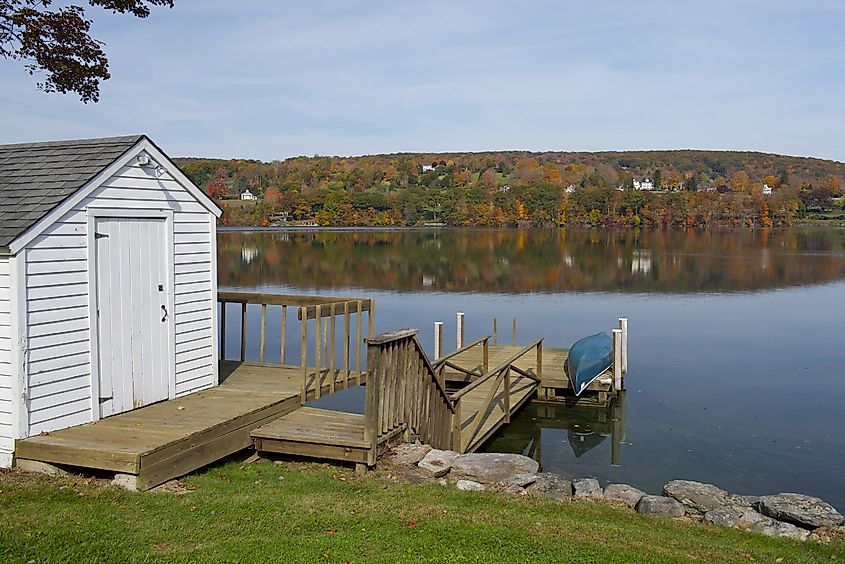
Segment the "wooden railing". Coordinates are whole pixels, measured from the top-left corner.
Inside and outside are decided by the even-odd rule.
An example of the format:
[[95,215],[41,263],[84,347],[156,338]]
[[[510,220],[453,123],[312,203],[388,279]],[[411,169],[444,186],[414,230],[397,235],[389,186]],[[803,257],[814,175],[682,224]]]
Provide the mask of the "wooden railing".
[[[445,369],[448,367],[472,377],[481,377],[487,373],[489,365],[489,344],[490,336],[485,336],[444,356],[437,358],[433,364],[435,370],[441,383],[445,386]],[[452,358],[473,348],[480,345],[482,346],[482,364],[472,369],[468,369],[457,365],[450,361]]]
[[[299,367],[302,373],[300,401],[304,404],[310,391],[314,397],[319,398],[328,378],[329,393],[334,393],[338,375],[342,382],[348,382],[353,376],[358,385],[365,372],[362,365],[363,323],[363,313],[367,311],[367,335],[372,336],[374,332],[374,300],[370,299],[235,292],[218,292],[218,301],[221,305],[220,324],[220,358],[226,360],[227,338],[227,304],[240,304],[240,338],[239,361],[246,361],[248,331],[247,306],[251,304],[261,305],[259,352],[258,363],[267,365],[267,329],[268,307],[280,307],[280,335],[279,344],[280,364],[289,367],[287,350],[293,341],[288,330],[288,309],[294,308],[300,323],[299,338]],[[309,346],[308,320],[314,320],[314,339],[312,348],[313,366],[308,366]],[[338,339],[342,345],[341,359],[337,362]],[[342,325],[342,331],[337,330],[338,320]]]
[[[511,406],[511,371],[535,381],[538,385],[542,379],[542,348],[543,339],[540,338],[507,359],[475,381],[451,396],[454,408],[452,449],[461,452],[472,445],[481,428],[489,410],[501,389],[505,424],[510,422]],[[489,384],[489,389],[477,412],[477,416],[472,422],[464,439],[462,415],[462,399],[475,389]],[[514,363],[536,348],[536,372],[532,373],[530,369],[526,370],[517,367]]]
[[369,370],[366,388],[365,411],[365,441],[372,445],[374,454],[378,444],[403,432],[408,442],[417,439],[436,448],[447,449],[451,447],[451,433],[454,409],[447,393],[416,337],[417,329],[406,329],[383,334],[366,340],[368,347],[367,365]]

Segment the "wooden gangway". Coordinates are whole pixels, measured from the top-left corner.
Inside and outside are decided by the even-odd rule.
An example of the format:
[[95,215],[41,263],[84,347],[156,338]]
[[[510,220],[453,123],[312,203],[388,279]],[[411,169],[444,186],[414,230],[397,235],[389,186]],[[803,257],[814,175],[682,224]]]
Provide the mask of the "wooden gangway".
[[449,449],[464,453],[476,451],[498,428],[510,421],[511,416],[534,395],[542,377],[530,369],[524,370],[515,364],[534,351],[538,363],[542,366],[542,338],[504,359],[492,369],[481,374],[467,387],[453,394],[446,392],[444,377],[447,358],[432,365],[417,339],[417,329],[405,329],[368,338],[368,372],[364,415],[308,407],[278,418],[252,431],[257,451],[314,457],[353,462],[359,470],[372,466],[391,440],[420,441],[441,449]]

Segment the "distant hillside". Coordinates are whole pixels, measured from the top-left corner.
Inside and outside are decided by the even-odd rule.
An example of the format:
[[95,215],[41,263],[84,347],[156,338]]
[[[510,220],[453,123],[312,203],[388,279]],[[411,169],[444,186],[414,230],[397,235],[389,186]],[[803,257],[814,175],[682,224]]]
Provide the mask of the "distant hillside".
[[[749,225],[790,224],[807,212],[821,213],[841,207],[842,188],[845,184],[845,164],[835,161],[752,152],[678,150],[674,151],[558,152],[405,153],[351,157],[298,157],[266,163],[261,161],[182,158],[176,161],[196,184],[202,187],[226,208],[225,224],[246,225],[305,219],[327,225],[414,225],[432,221],[455,225],[573,224],[652,225]],[[229,204],[247,190],[259,198],[256,203]],[[654,187],[654,191],[638,190],[634,187]]]

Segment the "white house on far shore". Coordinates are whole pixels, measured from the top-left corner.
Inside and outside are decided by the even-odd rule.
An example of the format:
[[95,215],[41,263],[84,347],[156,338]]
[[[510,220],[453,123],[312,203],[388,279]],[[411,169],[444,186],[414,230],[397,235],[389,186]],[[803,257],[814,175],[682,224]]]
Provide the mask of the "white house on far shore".
[[252,193],[249,189],[247,189],[240,195],[240,199],[244,201],[253,201],[258,199],[258,197]]
[[768,196],[772,195],[772,188],[766,184],[764,182],[762,189],[762,193],[764,196]]
[[653,181],[649,178],[645,178],[641,181],[635,178],[633,180],[633,186],[635,190],[653,191],[655,188]]

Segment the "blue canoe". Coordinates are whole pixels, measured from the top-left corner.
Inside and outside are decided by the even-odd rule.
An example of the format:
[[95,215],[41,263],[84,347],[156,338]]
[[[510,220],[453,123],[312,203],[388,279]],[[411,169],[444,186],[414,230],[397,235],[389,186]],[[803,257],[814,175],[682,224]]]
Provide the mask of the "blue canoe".
[[594,379],[610,367],[612,362],[612,339],[606,333],[599,333],[577,341],[570,349],[566,365],[566,370],[574,389],[576,396],[580,395],[590,384]]

